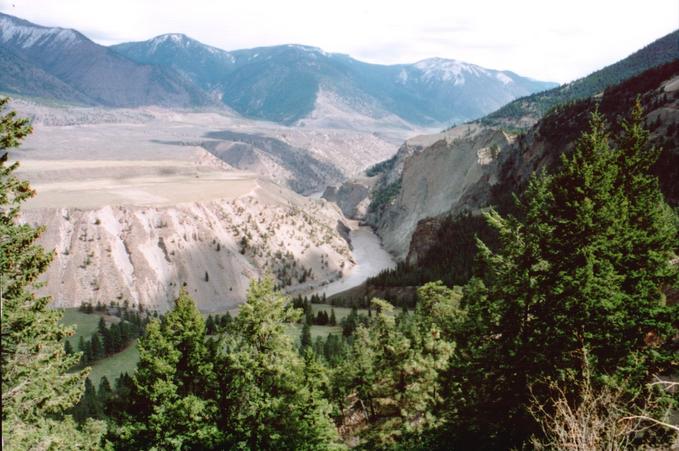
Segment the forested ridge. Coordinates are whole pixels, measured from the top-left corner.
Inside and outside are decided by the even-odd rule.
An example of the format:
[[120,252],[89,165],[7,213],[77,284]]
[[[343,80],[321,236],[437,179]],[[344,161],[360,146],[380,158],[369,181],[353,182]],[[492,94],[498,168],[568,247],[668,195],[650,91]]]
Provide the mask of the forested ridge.
[[649,69],[669,63],[676,60],[678,56],[679,31],[675,31],[650,44],[624,59],[584,77],[556,88],[526,96],[511,102],[480,120],[484,124],[501,126],[516,125],[527,116],[532,116],[534,121],[539,119],[556,107],[588,98],[602,92],[609,87],[636,76]]
[[[312,314],[307,299],[290,300],[277,290],[272,279],[253,280],[237,316],[204,319],[186,290],[182,290],[171,312],[127,321],[146,325],[138,342],[140,359],[135,372],[95,386],[87,377],[88,369],[77,369],[82,353],[64,350],[64,339],[73,332],[58,323],[61,312],[48,308],[49,299],[33,295],[36,282],[52,256],[35,242],[42,229],[18,222],[21,204],[34,193],[26,182],[18,179],[7,155],[30,131],[29,123],[4,110],[0,127],[3,154],[0,163],[0,269],[3,273],[2,350],[3,445],[4,449],[346,449],[502,449],[533,448],[616,449],[649,446],[670,447],[678,439],[670,415],[679,408],[672,386],[676,387],[679,309],[666,303],[666,289],[679,286],[677,214],[666,204],[653,166],[663,151],[649,143],[641,100],[627,105],[628,112],[613,125],[595,108],[588,112],[588,126],[578,134],[573,151],[562,156],[558,166],[532,176],[510,212],[488,211],[483,218],[493,232],[493,244],[481,237],[472,244],[479,251],[468,281],[450,281],[462,286],[450,288],[438,281],[419,286],[416,305],[406,312],[381,299],[371,299],[368,315],[355,310],[342,321],[342,334],[314,341],[304,326],[299,341],[285,333],[289,324],[331,323],[333,315]],[[102,322],[96,338],[119,334]]]

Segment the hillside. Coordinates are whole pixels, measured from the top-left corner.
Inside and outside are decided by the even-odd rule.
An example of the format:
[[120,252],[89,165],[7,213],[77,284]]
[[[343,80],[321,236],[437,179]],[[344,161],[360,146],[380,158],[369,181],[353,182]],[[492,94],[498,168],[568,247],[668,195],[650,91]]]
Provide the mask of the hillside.
[[624,59],[603,68],[587,76],[562,86],[515,100],[483,118],[481,122],[487,125],[507,126],[524,128],[532,125],[541,117],[555,106],[583,99],[601,93],[604,89],[641,73],[648,69],[667,63],[679,58],[679,29],[655,41]]

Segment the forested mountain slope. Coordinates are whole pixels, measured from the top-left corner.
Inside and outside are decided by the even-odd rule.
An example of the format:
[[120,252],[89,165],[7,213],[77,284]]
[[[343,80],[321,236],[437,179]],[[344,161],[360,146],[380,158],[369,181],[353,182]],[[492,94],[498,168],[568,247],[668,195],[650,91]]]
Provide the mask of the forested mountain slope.
[[603,68],[587,76],[564,85],[552,89],[515,100],[482,119],[483,123],[487,125],[497,125],[515,127],[525,127],[530,126],[552,108],[562,104],[579,100],[593,96],[600,93],[608,87],[635,76],[651,68],[670,62],[679,58],[679,29],[655,41],[624,59]]

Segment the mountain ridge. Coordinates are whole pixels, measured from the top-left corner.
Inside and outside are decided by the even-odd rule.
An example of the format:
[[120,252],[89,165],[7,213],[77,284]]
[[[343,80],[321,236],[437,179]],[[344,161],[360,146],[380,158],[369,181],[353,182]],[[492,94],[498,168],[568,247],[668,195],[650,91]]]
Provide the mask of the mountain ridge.
[[[172,107],[227,107],[246,117],[276,122],[286,125],[297,125],[316,111],[319,93],[328,92],[351,111],[375,119],[393,116],[414,125],[439,126],[480,117],[518,97],[552,87],[554,83],[533,80],[508,71],[498,71],[459,61],[434,58],[410,64],[384,65],[366,63],[340,53],[330,53],[308,45],[292,44],[228,51],[204,44],[181,33],[167,33],[145,41],[124,43],[107,48],[95,43],[76,30],[42,26],[5,14],[0,14],[0,47],[22,60],[22,71],[27,77],[23,83],[0,82],[0,91],[15,95],[36,96],[36,85],[30,74],[43,79],[55,78],[37,93],[37,97],[50,97],[50,88],[55,90],[54,100],[86,105],[114,107],[131,107],[153,105]],[[14,59],[6,57],[0,69],[9,72]]]
[[[65,101],[70,100],[87,105],[99,105],[111,107],[136,106],[155,104],[162,106],[184,106],[207,105],[211,103],[209,98],[178,73],[158,66],[139,64],[105,47],[95,43],[76,30],[54,27],[43,27],[13,16],[0,13],[0,44],[5,52],[10,53],[21,59],[35,71],[39,70],[50,75],[81,95],[58,99]],[[17,84],[10,91],[4,83],[0,88],[13,94],[32,95],[31,80],[23,80],[23,84]],[[2,65],[2,71],[9,71],[9,65]]]
[[[245,116],[292,124],[312,114],[318,93],[323,90],[337,94],[345,104],[354,104],[359,112],[377,117],[394,114],[409,122],[422,125],[460,121],[480,116],[523,93],[545,89],[555,84],[526,78],[509,71],[499,71],[452,59],[430,58],[410,64],[381,65],[362,62],[344,54],[326,52],[317,47],[298,44],[286,44],[228,51],[205,45],[185,35],[160,35],[145,41],[118,44],[111,48],[138,62],[158,64],[173,68],[198,81],[204,88],[217,90],[222,102]],[[188,45],[195,54],[187,55]],[[219,76],[214,73],[215,67],[221,70]],[[166,36],[177,36],[173,40]]]
[[650,68],[659,66],[679,58],[679,28],[673,32],[659,38],[621,60],[600,69],[586,76],[552,89],[517,99],[481,119],[485,125],[514,126],[521,128],[526,128],[532,125],[550,110],[558,105],[587,98],[600,93],[609,86],[614,85],[639,74]]

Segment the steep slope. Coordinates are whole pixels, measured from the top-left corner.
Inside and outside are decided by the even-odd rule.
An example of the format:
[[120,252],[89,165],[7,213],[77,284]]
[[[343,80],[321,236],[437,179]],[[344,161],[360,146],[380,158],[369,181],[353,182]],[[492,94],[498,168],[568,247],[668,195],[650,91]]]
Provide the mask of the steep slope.
[[482,119],[483,124],[522,127],[531,126],[550,109],[558,105],[586,98],[600,93],[606,88],[654,67],[667,63],[679,58],[679,29],[655,41],[624,59],[582,78],[562,86],[543,92],[518,99],[510,103]]
[[249,281],[268,272],[273,274],[282,288],[292,290],[311,288],[336,279],[354,265],[348,244],[340,231],[343,218],[338,209],[321,200],[307,199],[251,174],[222,168],[218,161],[201,150],[185,152],[184,160],[22,160],[21,175],[29,179],[39,193],[23,210],[23,221],[46,225],[46,230],[41,239],[44,246],[57,252],[46,274],[44,292],[52,296],[54,306],[75,307],[85,302],[109,304],[112,300],[164,311],[170,307],[181,286],[186,286],[203,311],[216,311],[234,307],[243,300]]
[[[190,81],[174,71],[163,67],[136,63],[107,48],[93,42],[77,31],[69,29],[44,27],[4,14],[0,14],[0,44],[5,54],[13,54],[22,60],[20,71],[29,77],[12,83],[4,76],[0,90],[33,97],[47,97],[74,102],[111,106],[159,105],[184,107],[210,104],[208,97]],[[16,58],[1,58],[0,71],[8,73],[15,71]],[[50,83],[36,90],[35,85],[47,79]]]
[[489,186],[497,183],[497,160],[502,148],[508,148],[515,138],[500,130],[481,127],[468,127],[461,135],[458,130],[445,132],[433,137],[434,142],[421,151],[404,158],[401,176],[390,199],[385,199],[382,206],[374,206],[381,193],[375,193],[370,207],[371,213],[367,218],[376,225],[386,249],[398,258],[403,259],[407,256],[412,234],[420,220],[425,218],[476,209],[487,200],[487,196],[472,191],[475,186]]
[[29,95],[35,98],[82,104],[85,105],[93,103],[91,99],[59,79],[4,48],[0,46],[0,91],[12,95]]
[[[357,211],[356,206],[371,199],[365,220],[374,225],[393,253],[403,259],[415,248],[414,254],[423,255],[421,243],[410,242],[420,220],[423,226],[422,236],[436,236],[434,221],[424,220],[465,211],[475,211],[492,203],[508,203],[508,199],[533,171],[558,161],[558,155],[566,151],[587,123],[587,113],[598,103],[612,124],[627,112],[636,95],[641,95],[649,117],[648,125],[657,128],[659,123],[669,121],[670,125],[653,135],[656,143],[663,146],[665,150],[654,170],[659,175],[664,193],[670,202],[676,204],[679,197],[677,192],[679,143],[674,142],[675,128],[674,84],[670,82],[679,63],[679,30],[658,40],[627,58],[570,85],[518,100],[480,120],[451,128],[440,134],[426,135],[410,139],[404,143],[394,157],[371,168],[367,174],[378,179],[370,182],[371,190],[359,190],[365,197],[354,195],[358,191],[339,188],[338,193],[351,192],[352,196],[336,199],[346,213]],[[532,127],[513,144],[511,135],[505,144],[497,143],[483,166],[480,158],[474,159],[475,141],[480,134],[511,130]],[[541,120],[540,99],[547,99],[554,111]],[[468,153],[465,163],[447,156],[461,151]],[[485,171],[483,176],[470,183],[467,174],[476,174],[482,165]],[[615,81],[630,73],[638,74],[615,86]],[[645,67],[656,65],[668,59],[674,61],[639,73]],[[574,99],[588,91],[593,95],[573,104]],[[447,194],[443,203],[436,193],[441,190]],[[344,183],[350,185],[361,183],[360,178]],[[441,185],[434,192],[429,188],[432,183]],[[440,174],[443,183],[430,174]],[[669,84],[667,89],[660,87],[665,82]],[[463,174],[451,178],[448,174]],[[407,167],[419,169],[406,171]]]
[[[646,125],[651,132],[651,144],[662,147],[663,151],[653,170],[660,180],[661,187],[669,203],[674,206],[679,205],[679,80],[679,60],[647,71],[618,85],[607,88],[602,95],[560,107],[547,115],[528,131],[519,135],[508,135],[499,128],[475,124],[456,127],[441,134],[418,138],[425,143],[435,141],[414,152],[407,153],[410,147],[407,142],[383,173],[380,187],[371,194],[373,203],[396,182],[398,188],[368,218],[376,227],[388,249],[403,260],[413,263],[423,260],[436,261],[436,246],[439,229],[449,215],[456,215],[466,211],[475,213],[491,204],[509,212],[512,207],[512,194],[521,192],[531,173],[558,165],[560,155],[571,150],[577,138],[588,126],[589,115],[597,106],[616,133],[620,116],[624,118],[638,96],[646,112]],[[449,227],[459,227],[464,224],[447,221]],[[403,168],[398,172],[397,164],[400,160]],[[388,176],[397,181],[389,185]]]
[[393,116],[392,122],[403,121],[416,124],[440,124],[472,119],[483,115],[517,97],[552,87],[554,84],[532,80],[507,71],[496,71],[453,60],[433,59],[410,65],[395,65],[389,66],[363,63],[345,55],[327,53],[318,48],[300,45],[286,45],[240,50],[227,52],[202,44],[183,35],[163,35],[147,41],[116,45],[112,49],[138,62],[156,64],[176,69],[223,101],[227,105],[246,116],[291,124],[310,116],[321,106],[317,102],[320,94],[333,100],[333,104],[340,109],[350,110],[354,114],[378,119]]
[[254,172],[277,182],[286,184],[295,191],[305,194],[309,194],[323,188],[328,184],[338,183],[344,179],[343,174],[333,165],[328,162],[317,159],[305,149],[292,146],[278,139],[260,135],[223,131],[207,133],[207,137],[220,140],[203,143],[204,147],[220,159],[233,167]]

